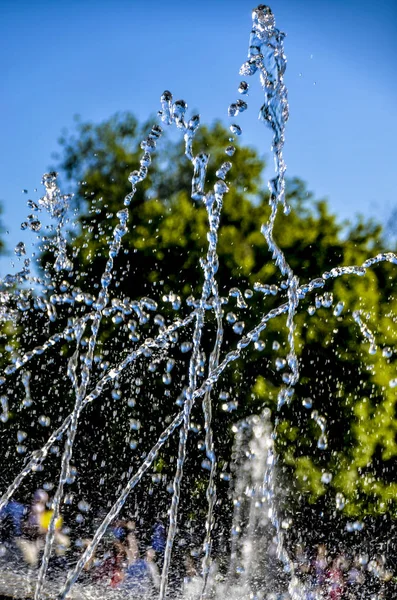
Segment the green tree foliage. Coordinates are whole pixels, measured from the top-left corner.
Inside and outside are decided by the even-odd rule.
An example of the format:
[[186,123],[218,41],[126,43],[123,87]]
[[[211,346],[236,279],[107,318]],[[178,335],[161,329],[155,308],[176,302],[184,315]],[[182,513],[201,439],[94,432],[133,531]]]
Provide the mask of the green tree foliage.
[[[333,305],[343,301],[345,306],[340,316],[334,316],[331,308],[321,306],[322,292],[305,300],[297,319],[297,336],[301,367],[301,378],[294,401],[282,411],[280,446],[284,445],[283,458],[296,472],[300,487],[314,500],[328,491],[332,499],[338,491],[345,499],[345,510],[348,514],[373,513],[395,510],[396,440],[395,390],[389,383],[394,377],[394,356],[382,355],[381,346],[393,346],[395,307],[393,265],[380,265],[364,277],[346,276],[331,283],[326,290],[334,295]],[[167,141],[155,160],[151,175],[139,189],[134,199],[130,229],[125,245],[129,250],[119,276],[120,286],[129,287],[123,277],[132,281],[135,295],[153,293],[154,285],[162,284],[162,292],[197,295],[202,279],[198,265],[206,247],[207,224],[205,210],[190,199],[191,167],[183,155],[182,143]],[[221,293],[226,294],[231,286],[251,289],[256,281],[272,284],[277,282],[277,274],[259,227],[268,217],[267,195],[264,184],[264,163],[253,149],[239,145],[228,180],[230,190],[225,199],[219,242],[219,278]],[[294,180],[288,183],[288,201],[294,209],[289,216],[280,215],[276,223],[275,236],[294,270],[304,283],[335,266],[361,264],[369,256],[384,248],[379,224],[360,219],[353,225],[343,225],[329,212],[325,202],[314,201],[302,182]],[[118,115],[100,126],[79,124],[77,139],[63,140],[64,152],[61,166],[70,180],[84,182],[77,190],[76,200],[81,203],[102,197],[102,212],[115,213],[120,206],[120,200],[128,191],[126,180],[129,172],[138,162],[137,141],[147,126],[140,130],[132,115]],[[286,355],[286,332],[281,319],[271,323],[263,336],[266,346],[263,352],[248,350],[244,359],[226,375],[232,396],[239,402],[234,419],[259,409],[263,403],[273,405],[282,378],[275,368],[275,360]],[[103,229],[103,220],[83,209],[80,220],[83,230],[93,231],[79,260],[91,267],[94,260],[102,268],[104,241],[114,223],[109,219],[109,229]],[[222,160],[228,134],[218,122],[212,128],[201,128],[195,146],[211,153],[207,184],[209,189],[215,180],[215,170]],[[246,330],[267,310],[277,305],[281,299],[254,300],[249,311],[234,311],[246,324]],[[351,315],[356,310],[361,310],[362,319],[374,333],[379,347],[375,354],[369,354],[369,344]],[[313,409],[325,418],[328,446],[324,451],[316,447],[320,431],[311,415]],[[328,471],[334,475],[331,484],[324,484],[320,478]],[[306,410],[301,401],[309,396],[312,400],[312,410]],[[235,342],[230,333],[225,340],[226,349]],[[274,342],[280,342],[280,351],[272,350]]]
[[[395,376],[394,332],[396,312],[394,265],[381,264],[362,277],[354,275],[329,280],[324,288],[302,300],[296,320],[296,341],[301,374],[292,402],[281,409],[277,429],[280,464],[293,504],[318,501],[332,513],[337,493],[339,509],[347,515],[396,513],[397,442],[396,391],[389,383]],[[208,224],[205,208],[190,199],[192,168],[184,156],[182,141],[169,136],[160,143],[146,180],[139,185],[130,208],[129,230],[117,259],[111,294],[120,299],[150,297],[157,301],[167,324],[188,314],[203,285],[200,261],[206,253]],[[115,389],[106,391],[85,410],[74,457],[80,476],[75,484],[79,494],[91,494],[93,489],[108,490],[99,494],[111,502],[125,480],[125,473],[135,470],[163,429],[180,409],[180,396],[185,386],[190,352],[181,352],[182,345],[192,337],[192,326],[174,338],[167,350],[139,362],[121,374]],[[107,257],[110,238],[125,196],[131,191],[127,176],[140,162],[139,142],[149,132],[149,124],[140,125],[131,114],[120,114],[99,125],[77,122],[75,134],[61,138],[62,153],[58,161],[65,191],[73,191],[78,226],[71,228],[74,268],[69,278],[52,272],[53,256],[50,250],[42,255],[42,269],[52,274],[57,286],[70,286],[70,291],[96,294]],[[239,337],[232,328],[242,321],[247,332],[267,313],[287,300],[283,289],[275,296],[253,292],[255,282],[279,286],[280,278],[259,227],[270,217],[263,159],[251,148],[238,143],[227,181],[230,191],[225,195],[218,244],[220,293],[224,297],[225,331],[222,354],[234,348]],[[322,201],[316,201],[299,179],[288,181],[287,199],[293,210],[277,217],[274,235],[299,279],[304,283],[339,265],[358,265],[384,248],[380,225],[360,219],[353,225],[341,224]],[[233,423],[268,406],[274,415],[288,349],[285,315],[270,321],[258,344],[246,348],[241,359],[231,364],[212,391],[214,435],[220,472],[229,473]],[[118,363],[148,335],[154,337],[159,328],[153,319],[139,323],[134,315],[120,323],[109,313],[102,323],[94,380]],[[182,510],[186,522],[205,513],[205,489],[208,478],[205,462],[201,405],[194,406],[182,495]],[[174,434],[152,471],[129,501],[149,515],[165,516],[175,465],[177,439]],[[65,364],[73,349],[66,342],[54,364],[32,383],[32,396],[43,398],[44,412],[64,410],[53,421],[62,420],[73,404],[73,394],[65,378]],[[229,134],[219,122],[210,127],[202,127],[195,139],[195,150],[210,152],[207,190],[216,182],[216,170],[224,160]],[[228,478],[217,480],[219,522],[230,517]],[[361,319],[374,334],[378,345],[377,353],[369,353],[370,344],[351,315],[360,310]],[[203,347],[205,368],[214,341],[215,323],[209,312]],[[229,290],[237,286],[246,295],[248,308],[239,307]],[[318,448],[320,433],[317,415],[325,420],[328,445]],[[170,385],[163,382],[168,357],[175,359]],[[58,312],[58,319],[66,321],[77,309],[73,307]],[[20,331],[15,336],[29,347],[28,335]],[[345,304],[340,316],[332,313],[338,301]],[[180,308],[169,301],[172,294],[180,296]],[[42,340],[54,329],[51,323],[42,334]],[[334,475],[329,483],[323,482],[326,472]],[[50,393],[49,379],[59,382]],[[54,459],[45,476],[57,468]],[[384,346],[391,346],[392,352],[381,353]]]

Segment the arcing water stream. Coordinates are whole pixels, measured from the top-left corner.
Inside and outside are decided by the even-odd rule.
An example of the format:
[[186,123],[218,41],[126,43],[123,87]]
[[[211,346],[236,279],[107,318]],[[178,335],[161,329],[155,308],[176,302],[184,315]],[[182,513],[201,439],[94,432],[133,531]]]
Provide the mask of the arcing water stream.
[[[274,225],[278,211],[288,212],[285,196],[285,165],[283,157],[285,127],[288,117],[287,91],[284,82],[286,63],[283,45],[284,34],[276,28],[274,16],[268,7],[261,5],[253,11],[253,21],[247,60],[239,71],[243,78],[259,75],[264,97],[258,118],[273,132],[272,149],[276,173],[269,183],[271,212],[269,222],[262,224],[261,230],[281,277],[279,286],[268,287],[258,282],[254,290],[259,294],[276,296],[285,290],[288,299],[275,308],[258,316],[256,326],[241,336],[234,349],[225,353],[222,345],[224,334],[223,309],[224,299],[220,296],[217,280],[218,262],[217,247],[223,200],[229,189],[225,180],[232,164],[235,148],[231,145],[224,149],[228,159],[217,169],[218,180],[212,189],[206,190],[206,171],[210,158],[206,153],[193,154],[193,139],[200,125],[199,115],[186,118],[187,104],[181,100],[174,102],[171,92],[165,91],[161,97],[161,127],[156,124],[142,144],[143,153],[138,170],[132,172],[129,179],[132,187],[117,215],[118,221],[109,245],[107,261],[95,297],[68,286],[58,289],[47,280],[31,276],[29,259],[25,259],[23,269],[15,275],[7,275],[2,281],[0,316],[3,323],[18,325],[21,316],[29,307],[47,316],[52,325],[57,325],[57,308],[65,306],[85,308],[70,319],[66,327],[50,335],[44,343],[27,351],[19,348],[18,356],[3,372],[0,385],[6,387],[9,380],[20,373],[27,405],[35,402],[30,389],[31,372],[41,358],[65,341],[76,345],[64,376],[68,378],[74,394],[74,407],[43,446],[29,457],[15,480],[9,483],[0,500],[0,509],[4,507],[27,477],[40,470],[52,449],[62,440],[63,448],[58,478],[52,501],[52,513],[35,588],[35,600],[43,598],[61,505],[65,498],[65,488],[71,476],[73,451],[83,413],[87,406],[100,400],[103,392],[116,383],[123,372],[157,352],[166,353],[175,333],[193,326],[187,377],[182,410],[164,426],[164,430],[135,472],[129,474],[120,492],[97,528],[93,538],[59,587],[57,599],[65,599],[96,551],[111,524],[116,520],[128,497],[153,465],[161,450],[173,435],[179,437],[166,544],[159,593],[160,600],[171,594],[168,584],[178,523],[181,488],[187,454],[192,408],[198,400],[202,400],[205,435],[205,450],[209,473],[206,493],[207,511],[203,548],[201,577],[190,597],[204,598],[215,593],[217,597],[260,598],[261,579],[269,579],[265,561],[258,559],[257,544],[269,538],[269,522],[273,530],[277,557],[288,573],[290,598],[305,599],[307,591],[294,574],[294,567],[286,549],[276,499],[276,459],[273,439],[266,416],[253,418],[237,428],[237,443],[242,440],[244,428],[254,434],[249,442],[250,458],[236,471],[235,506],[229,575],[218,589],[211,576],[215,517],[217,469],[216,442],[212,429],[212,396],[214,387],[226,369],[239,359],[247,346],[255,344],[271,320],[285,315],[289,348],[287,358],[288,371],[278,395],[278,408],[290,402],[299,379],[299,366],[295,346],[295,317],[303,299],[344,275],[363,276],[372,265],[385,261],[397,264],[397,255],[390,253],[379,254],[358,266],[336,267],[308,282],[300,283],[274,237]],[[191,198],[205,205],[208,219],[208,249],[201,263],[203,284],[200,298],[194,302],[190,314],[168,323],[157,317],[158,334],[131,346],[125,357],[99,376],[94,370],[98,339],[103,319],[113,315],[116,328],[131,312],[142,322],[158,309],[157,302],[147,296],[134,301],[118,298],[114,293],[114,269],[128,228],[130,207],[137,188],[147,175],[162,129],[174,125],[184,135],[186,156],[193,166]],[[41,224],[35,214],[41,210],[47,211],[55,223],[55,271],[68,273],[73,267],[64,230],[70,197],[61,194],[54,173],[44,175],[45,194],[23,226],[38,232]],[[237,116],[249,108],[245,100],[239,99],[228,106],[231,136],[239,136],[242,132]],[[216,324],[216,334],[208,362],[202,360],[203,337],[211,314]],[[357,312],[354,317],[364,336],[372,342],[371,334]],[[324,447],[327,443],[324,420],[319,414],[317,420],[322,433],[319,443]],[[232,288],[229,293],[242,305],[246,301],[238,288]],[[2,401],[4,420],[8,420],[8,400],[5,394]],[[244,98],[249,87],[244,79],[238,88]],[[17,255],[24,256],[25,248],[21,241],[16,250]],[[241,533],[241,519],[247,523],[245,534]],[[29,293],[26,286],[32,283],[35,289]],[[245,574],[236,580],[238,571]]]

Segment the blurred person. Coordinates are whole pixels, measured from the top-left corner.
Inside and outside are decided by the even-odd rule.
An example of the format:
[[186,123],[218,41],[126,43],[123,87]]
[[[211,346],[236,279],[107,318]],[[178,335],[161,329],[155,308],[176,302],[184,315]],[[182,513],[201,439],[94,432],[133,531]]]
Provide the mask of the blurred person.
[[136,596],[140,597],[152,594],[154,591],[154,584],[151,570],[148,565],[147,560],[138,557],[137,559],[128,565],[122,587],[123,590],[127,590],[134,593],[134,599]]
[[322,587],[325,582],[328,564],[327,549],[325,544],[319,544],[317,548],[317,554],[313,561],[314,581],[315,585]]
[[160,590],[160,583],[161,579],[159,569],[157,563],[155,562],[156,552],[153,547],[149,547],[146,552],[146,560],[147,566],[151,576],[153,586],[156,592]]
[[47,503],[49,499],[48,495],[46,491],[41,489],[37,489],[33,496],[32,503],[29,511],[28,522],[28,527],[30,527],[35,531],[39,526],[39,520],[41,515],[45,512]]
[[24,517],[26,512],[25,506],[13,499],[11,499],[3,508],[0,514],[0,536],[1,558],[3,563],[9,565],[11,564],[16,565],[21,563],[21,550],[18,541],[21,539],[23,526]]
[[128,563],[122,588],[134,592],[135,595],[140,596],[152,595],[160,590],[160,575],[158,567],[155,561],[156,552],[151,546],[146,550],[145,557],[141,558],[139,554],[139,544],[135,532],[135,523],[131,522],[127,522],[127,531],[125,545]]
[[17,545],[22,553],[25,563],[32,568],[36,568],[38,565],[39,556],[40,552],[44,546],[44,542],[42,533],[39,522],[46,509],[46,505],[49,499],[47,492],[41,489],[37,489],[34,493],[28,515],[27,521],[24,523],[22,535],[17,541]]
[[365,581],[365,576],[360,559],[359,557],[354,557],[349,569],[348,568],[346,579],[348,594],[350,594],[353,599],[361,586]]
[[339,556],[333,560],[331,565],[326,574],[325,585],[327,592],[328,596],[327,597],[331,600],[341,600],[344,592],[345,586],[342,568],[343,557]]
[[201,591],[202,587],[202,580],[200,574],[199,574],[195,564],[194,559],[191,553],[187,552],[185,555],[184,560],[185,573],[183,581],[183,586],[184,596],[189,597],[198,597]]
[[295,564],[297,569],[301,574],[305,575],[309,574],[310,570],[310,562],[306,552],[302,544],[297,544],[295,551]]
[[165,527],[161,521],[160,521],[155,524],[153,528],[152,540],[152,547],[155,552],[159,554],[163,554],[165,550],[166,544],[166,531]]
[[2,542],[22,536],[22,529],[24,517],[26,513],[26,507],[20,503],[12,499],[11,499],[3,508],[0,512],[0,538]]
[[118,587],[124,581],[127,564],[127,559],[124,546],[118,542],[110,539],[108,539],[109,548],[105,553],[102,559],[96,567],[93,573],[93,579],[104,583],[114,588]]
[[138,544],[135,533],[135,523],[131,521],[118,520],[109,531],[110,536],[108,538],[109,549],[105,554],[102,561],[97,567],[94,572],[94,578],[98,580],[105,581],[112,587],[120,587],[126,579],[129,566],[133,564],[138,560],[139,556]]
[[[27,522],[23,528],[23,536],[18,539],[18,546],[22,553],[25,561],[28,565],[34,568],[37,566],[40,553],[45,545],[45,541],[48,530],[54,511],[47,508],[49,498],[47,492],[40,489],[34,493],[33,500],[28,517]],[[54,553],[52,560],[53,566],[59,568],[64,565],[65,561],[63,559],[70,546],[70,538],[61,530],[63,521],[61,516],[57,517],[55,524]]]

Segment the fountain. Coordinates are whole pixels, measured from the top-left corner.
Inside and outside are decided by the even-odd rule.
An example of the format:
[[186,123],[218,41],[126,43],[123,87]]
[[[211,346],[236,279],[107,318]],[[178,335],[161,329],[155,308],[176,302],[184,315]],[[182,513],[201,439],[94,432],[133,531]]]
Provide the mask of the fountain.
[[[260,345],[260,337],[271,321],[285,319],[288,347],[282,385],[277,394],[277,411],[290,404],[300,377],[295,335],[295,320],[304,299],[324,289],[324,307],[331,282],[345,275],[362,277],[374,265],[382,262],[397,263],[397,255],[385,252],[365,260],[361,265],[337,266],[307,282],[300,282],[274,237],[274,226],[279,209],[289,214],[285,191],[284,135],[288,114],[287,91],[283,80],[286,66],[283,44],[284,34],[277,29],[271,9],[262,5],[254,10],[248,57],[241,69],[240,98],[228,106],[231,135],[224,162],[218,166],[217,180],[212,189],[206,189],[206,173],[210,158],[204,151],[194,155],[193,142],[200,125],[199,115],[186,118],[187,106],[183,100],[175,101],[168,90],[161,97],[160,125],[155,124],[141,146],[143,151],[139,168],[130,174],[131,191],[117,213],[117,222],[108,241],[107,255],[101,279],[94,283],[93,293],[80,290],[68,215],[72,197],[61,193],[55,172],[43,176],[45,192],[38,204],[30,204],[31,212],[21,228],[39,232],[46,218],[50,219],[49,234],[41,238],[49,261],[42,272],[33,274],[23,241],[14,250],[24,265],[20,271],[2,278],[0,315],[12,360],[4,369],[0,381],[2,389],[2,422],[7,424],[17,395],[22,393],[22,405],[48,435],[40,447],[29,454],[26,447],[26,432],[18,428],[18,452],[24,460],[12,480],[7,479],[0,501],[1,511],[20,489],[31,489],[34,479],[52,493],[51,510],[40,566],[18,593],[33,594],[35,599],[55,598],[128,597],[117,591],[106,592],[79,583],[80,577],[138,486],[147,484],[149,472],[161,482],[161,470],[154,470],[166,449],[176,455],[173,481],[167,483],[171,497],[158,599],[173,596],[173,562],[186,467],[197,406],[202,403],[204,427],[204,468],[207,476],[205,529],[203,533],[200,576],[184,597],[264,598],[273,586],[271,564],[281,564],[291,599],[304,600],[309,592],[295,573],[294,561],[289,557],[277,497],[276,429],[271,429],[268,410],[236,424],[233,474],[230,558],[226,569],[215,570],[219,558],[213,547],[216,536],[217,490],[219,475],[228,480],[227,471],[220,469],[212,418],[215,389],[226,372],[242,357],[247,346]],[[202,285],[200,298],[188,297],[183,317],[172,313],[181,309],[181,297],[175,292],[162,298],[163,307],[152,297],[131,298],[117,296],[117,263],[123,250],[123,239],[130,226],[130,208],[139,185],[145,181],[163,128],[173,126],[184,136],[186,157],[193,166],[191,199],[206,208],[208,224],[208,247],[200,262]],[[75,465],[76,452],[94,452],[96,462],[101,448],[88,448],[79,439],[80,430],[89,431],[89,418],[94,418],[92,429],[101,429],[101,419],[116,419],[122,379],[128,374],[136,396],[144,385],[142,364],[148,364],[148,371],[154,372],[160,363],[166,366],[162,378],[168,397],[175,393],[180,411],[163,419],[161,434],[140,454],[135,454],[130,471],[123,473],[99,522],[93,536],[75,561],[54,581],[48,577],[61,510],[73,502],[69,488],[80,477]],[[265,99],[258,118],[271,130],[275,173],[269,184],[270,217],[260,228],[280,277],[278,286],[259,283],[245,295],[236,287],[231,287],[227,299],[220,294],[217,278],[218,266],[217,244],[224,197],[228,192],[227,178],[236,149],[232,142],[243,133],[237,118],[249,108],[245,99],[249,86],[245,79],[258,74]],[[245,309],[254,294],[281,300],[277,306],[258,315],[256,323],[247,333],[241,328],[234,348],[225,350],[224,306],[230,301]],[[101,339],[102,325],[111,322],[114,338],[123,342],[123,356],[112,355],[112,339]],[[327,447],[326,421],[319,412],[311,414],[320,431],[318,448]],[[138,444],[133,435],[146,425],[131,417],[127,426],[130,449],[134,451]],[[376,342],[359,310],[353,316],[365,339],[374,347]],[[83,525],[91,504],[81,497],[77,523]],[[95,410],[109,390],[115,412]],[[55,383],[51,394],[41,387],[41,371]],[[65,400],[51,412],[51,401],[60,392]],[[268,546],[270,559],[257,551]],[[175,352],[176,342],[183,334],[185,340]],[[132,395],[128,406],[135,408]],[[224,397],[227,409],[231,399]]]

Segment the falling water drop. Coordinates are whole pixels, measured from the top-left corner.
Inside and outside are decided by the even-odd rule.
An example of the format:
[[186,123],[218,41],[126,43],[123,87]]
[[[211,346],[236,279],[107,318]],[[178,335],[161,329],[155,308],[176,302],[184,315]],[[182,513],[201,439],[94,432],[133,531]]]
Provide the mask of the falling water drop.
[[247,94],[249,90],[249,84],[245,81],[241,81],[239,85],[238,92],[241,94]]
[[164,373],[162,377],[162,382],[163,380],[164,385],[170,385],[172,381],[172,378],[170,373]]
[[26,250],[25,245],[23,242],[19,242],[15,247],[14,251],[16,255],[20,257],[26,255]]
[[334,316],[338,317],[339,316],[340,316],[344,308],[344,303],[343,301],[339,301],[336,305],[333,312]]
[[329,484],[332,480],[332,474],[328,472],[324,472],[321,477],[321,482],[325,484]]
[[242,134],[242,130],[240,126],[236,124],[231,124],[229,130],[235,135],[239,136]]
[[240,322],[236,322],[233,326],[233,332],[240,335],[243,332],[245,325],[244,321],[238,321]]

